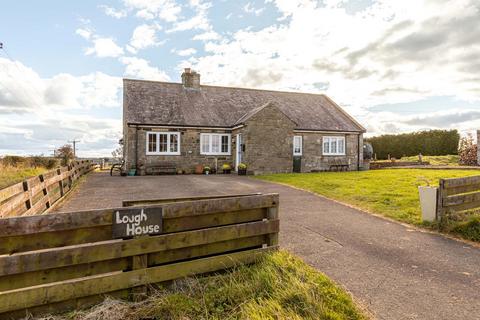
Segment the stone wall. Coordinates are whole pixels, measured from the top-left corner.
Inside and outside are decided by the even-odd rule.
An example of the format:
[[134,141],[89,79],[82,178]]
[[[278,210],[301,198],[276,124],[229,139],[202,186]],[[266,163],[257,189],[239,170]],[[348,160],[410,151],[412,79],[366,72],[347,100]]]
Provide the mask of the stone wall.
[[[177,170],[182,170],[188,173],[193,173],[195,166],[199,164],[213,168],[217,164],[219,169],[224,163],[228,163],[233,166],[234,153],[232,148],[231,155],[219,155],[217,156],[200,154],[200,133],[225,133],[225,130],[184,129],[166,129],[144,128],[138,130],[138,148],[136,145],[136,127],[128,127],[128,136],[125,143],[126,157],[126,164],[127,168],[137,167],[140,169],[144,166],[151,166],[163,162],[167,162],[175,164]],[[161,132],[171,131],[172,132],[180,132],[180,155],[146,155],[146,135],[148,131]],[[137,148],[137,165],[135,162],[135,151]],[[138,173],[143,174],[142,170]]]
[[289,118],[273,105],[268,105],[248,119],[245,123],[245,127],[242,129],[245,148],[244,162],[248,165],[247,171],[252,174],[285,173],[292,172],[293,164],[293,130],[296,125]]
[[[295,133],[295,135],[299,135],[303,137],[302,172],[322,171],[329,170],[330,166],[335,163],[344,163],[349,164],[349,170],[357,170],[358,156],[357,157],[358,147],[358,134],[336,134],[314,133]],[[323,155],[323,136],[346,136],[345,142],[346,146],[345,145],[346,155],[342,156],[337,156]],[[363,137],[360,135],[360,167],[363,167]]]

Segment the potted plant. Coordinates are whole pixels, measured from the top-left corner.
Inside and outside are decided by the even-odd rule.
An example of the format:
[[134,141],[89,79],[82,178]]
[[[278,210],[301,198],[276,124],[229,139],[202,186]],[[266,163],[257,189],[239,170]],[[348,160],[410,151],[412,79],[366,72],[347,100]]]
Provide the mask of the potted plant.
[[231,167],[228,163],[224,163],[222,166],[223,173],[226,174],[230,174],[231,172]]
[[210,173],[211,169],[209,166],[205,166],[203,169],[205,174],[208,175]]
[[246,175],[247,171],[247,165],[244,163],[240,163],[238,166],[238,175]]

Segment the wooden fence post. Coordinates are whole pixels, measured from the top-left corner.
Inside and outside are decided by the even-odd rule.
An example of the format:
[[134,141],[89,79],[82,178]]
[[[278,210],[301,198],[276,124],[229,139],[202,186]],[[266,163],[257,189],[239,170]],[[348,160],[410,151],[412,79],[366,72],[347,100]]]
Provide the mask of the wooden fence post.
[[[148,267],[148,254],[143,254],[141,255],[132,256],[131,258],[131,270],[147,269]],[[143,300],[147,297],[147,286],[145,285],[140,285],[142,286],[135,287],[131,289],[131,296],[133,301],[138,301],[136,302]],[[134,237],[134,239],[141,238],[139,237]]]
[[440,222],[444,214],[443,202],[444,192],[445,192],[444,189],[445,180],[444,179],[440,179],[439,182],[439,186],[437,192],[437,201],[436,216],[436,220]]
[[[278,211],[278,203],[276,203],[274,207],[271,207],[267,209],[267,219],[270,220],[274,220],[278,219],[279,216]],[[274,234],[270,234],[267,236],[268,241],[267,242],[268,246],[277,246],[279,241],[278,240],[278,233],[272,233]]]
[[[63,179],[60,179],[58,183],[59,184],[59,188],[60,196],[62,197],[64,196]],[[59,167],[57,170],[57,175],[61,176],[62,175],[61,170]]]
[[51,202],[50,195],[48,191],[48,187],[46,185],[45,178],[43,174],[40,174],[39,177],[40,183],[42,183],[44,188],[42,188],[43,195],[48,197],[46,198],[48,199],[45,204],[46,208],[44,208],[44,210],[49,208],[51,204]]
[[25,207],[26,207],[25,211],[21,212],[21,216],[22,215],[28,210],[32,207],[33,203],[32,202],[32,194],[30,186],[27,179],[23,183],[24,192],[27,192],[28,194],[28,198],[25,203]]

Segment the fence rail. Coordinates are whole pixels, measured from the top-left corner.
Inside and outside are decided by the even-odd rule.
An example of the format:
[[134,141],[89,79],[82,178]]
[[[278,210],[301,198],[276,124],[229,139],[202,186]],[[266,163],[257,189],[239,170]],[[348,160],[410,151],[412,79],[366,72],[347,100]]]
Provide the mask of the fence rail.
[[469,177],[445,179],[440,179],[439,184],[437,204],[437,219],[439,219],[447,213],[464,211],[469,210],[480,209],[480,176],[473,176]]
[[[102,300],[105,294],[125,298],[145,294],[150,285],[191,275],[219,270],[241,263],[251,263],[266,252],[276,249],[278,242],[279,221],[278,216],[279,194],[249,195],[181,201],[167,202],[164,198],[159,205],[158,200],[141,200],[141,206],[113,209],[106,209],[32,216],[24,216],[0,219],[0,318],[24,316],[26,312],[37,314],[56,312],[92,305]],[[162,214],[162,234],[114,239],[113,231],[117,212],[125,208]]]
[[85,160],[73,162],[71,165],[52,170],[38,176],[33,177],[21,182],[0,190],[0,218],[3,217],[29,215],[34,215],[42,213],[48,209],[71,189],[73,184],[78,178],[94,169],[95,165],[91,161]]

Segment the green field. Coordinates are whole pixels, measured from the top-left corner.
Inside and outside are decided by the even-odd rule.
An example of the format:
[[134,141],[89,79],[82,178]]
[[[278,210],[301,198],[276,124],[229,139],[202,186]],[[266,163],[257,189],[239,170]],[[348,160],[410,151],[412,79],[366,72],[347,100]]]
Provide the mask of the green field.
[[[422,156],[422,161],[429,162],[431,166],[432,165],[453,166],[459,166],[459,159],[460,159],[458,155],[446,155],[444,156]],[[417,154],[416,156],[414,156],[402,157],[401,159],[397,159],[397,161],[408,161],[419,162],[419,158]],[[390,162],[390,160],[378,160],[375,162]]]
[[23,168],[25,167],[18,167],[4,166],[0,164],[0,190],[6,187],[22,181],[27,178],[34,176],[39,175],[46,171],[46,169],[41,167],[33,168],[29,167]]
[[[423,161],[430,162],[431,165],[439,165],[458,166],[459,164],[459,156],[457,155],[446,155],[444,156],[423,156],[422,159]],[[418,156],[412,156],[410,157],[402,157],[400,161],[418,161]]]
[[354,303],[349,295],[321,273],[308,266],[301,260],[282,250],[268,255],[259,263],[249,266],[241,266],[223,273],[178,281],[167,287],[161,288],[145,301],[135,303],[108,299],[104,303],[86,311],[79,311],[50,319],[100,319],[104,320],[123,319],[129,320],[152,319],[209,319],[213,320],[234,319],[256,320],[271,319],[331,319],[354,319],[368,319]]
[[292,174],[282,174],[258,176],[257,178],[269,181],[283,183],[307,190],[353,205],[362,209],[400,221],[417,225],[422,224],[418,190],[418,185],[426,185],[427,180],[430,185],[438,185],[439,178],[449,178],[480,175],[480,170],[433,170],[411,169],[388,169],[384,170],[377,170],[354,172],[335,172]]

